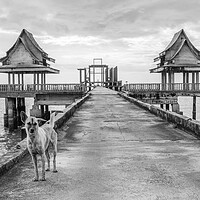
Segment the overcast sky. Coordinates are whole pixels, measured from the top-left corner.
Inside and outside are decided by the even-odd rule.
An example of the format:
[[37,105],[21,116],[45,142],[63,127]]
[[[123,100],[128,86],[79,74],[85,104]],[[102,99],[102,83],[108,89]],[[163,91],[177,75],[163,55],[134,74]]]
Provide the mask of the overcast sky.
[[[86,67],[92,64],[93,58],[103,58],[103,63],[113,67],[118,66],[119,70],[119,79],[130,83],[139,82],[160,82],[160,74],[150,74],[149,69],[153,67],[153,60],[168,44],[171,40],[174,34],[183,28],[196,48],[200,49],[200,0],[35,0],[31,1],[25,0],[0,0],[0,57],[5,56],[7,50],[13,45],[21,31],[24,28],[31,32],[40,46],[49,54],[49,56],[56,59],[56,63],[51,66],[60,70],[60,75],[48,75],[48,82],[54,82],[67,83],[79,81],[79,76],[77,68]],[[0,74],[1,80],[4,80],[5,75]]]

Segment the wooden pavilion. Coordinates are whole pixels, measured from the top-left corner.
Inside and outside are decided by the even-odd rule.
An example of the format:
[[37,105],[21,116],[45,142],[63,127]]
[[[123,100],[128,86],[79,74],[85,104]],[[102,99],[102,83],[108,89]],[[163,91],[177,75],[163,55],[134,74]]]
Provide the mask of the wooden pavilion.
[[[51,58],[38,44],[31,33],[24,29],[23,29],[20,34],[13,46],[6,52],[6,56],[0,59],[0,62],[2,62],[2,66],[0,66],[0,73],[8,73],[8,85],[17,85],[17,87],[23,88],[24,84],[24,74],[33,74],[33,87],[37,87],[37,86],[46,84],[46,74],[58,74],[59,70],[50,67],[50,64],[48,64],[48,61],[55,62],[55,59]],[[25,111],[25,97],[16,96],[16,94],[9,94],[5,100],[6,108],[6,112],[4,118],[5,126],[7,126],[11,129],[16,128],[17,124],[19,125],[20,121],[19,117],[22,110]],[[48,111],[48,106],[46,106],[46,111]],[[40,109],[44,110],[44,106]]]
[[199,83],[200,61],[200,51],[196,49],[187,36],[184,30],[182,28],[180,31],[176,33],[169,44],[165,49],[165,50],[160,53],[159,56],[154,59],[154,62],[158,62],[157,67],[149,70],[152,73],[160,73],[162,74],[161,79],[163,88],[164,90],[167,85],[170,87],[175,81],[175,73],[182,73],[183,81],[183,83],[187,83],[185,84],[192,83]]

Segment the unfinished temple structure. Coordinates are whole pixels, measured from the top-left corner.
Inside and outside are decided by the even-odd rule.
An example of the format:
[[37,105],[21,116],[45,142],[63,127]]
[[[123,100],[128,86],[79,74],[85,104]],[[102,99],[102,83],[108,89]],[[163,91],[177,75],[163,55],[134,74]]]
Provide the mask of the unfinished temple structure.
[[118,78],[118,68],[117,66],[113,68],[109,68],[108,65],[104,65],[102,62],[102,58],[95,58],[93,59],[93,63],[91,66],[90,64],[88,68],[80,68],[78,69],[79,71],[80,84],[85,86],[86,87],[90,90],[95,87],[99,85],[104,87],[116,90],[120,90],[120,89],[122,86],[122,81],[119,81]]

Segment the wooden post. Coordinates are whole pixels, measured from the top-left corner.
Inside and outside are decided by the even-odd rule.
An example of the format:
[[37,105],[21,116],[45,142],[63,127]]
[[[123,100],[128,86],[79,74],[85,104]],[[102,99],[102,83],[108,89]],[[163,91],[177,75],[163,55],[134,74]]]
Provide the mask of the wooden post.
[[200,86],[199,88],[199,72],[196,72],[196,90],[199,90]]
[[89,66],[89,91],[91,91],[91,70],[90,72],[91,68]]
[[185,90],[186,77],[186,73],[184,71],[183,73],[183,90]]
[[37,73],[37,90],[41,90],[39,88],[39,73]]
[[166,104],[166,110],[169,110],[169,104]]
[[196,120],[196,96],[194,94],[193,99],[193,108],[192,115],[192,119]]
[[192,72],[192,90],[195,90],[195,72]]
[[21,78],[22,90],[24,90],[24,73],[22,71]]

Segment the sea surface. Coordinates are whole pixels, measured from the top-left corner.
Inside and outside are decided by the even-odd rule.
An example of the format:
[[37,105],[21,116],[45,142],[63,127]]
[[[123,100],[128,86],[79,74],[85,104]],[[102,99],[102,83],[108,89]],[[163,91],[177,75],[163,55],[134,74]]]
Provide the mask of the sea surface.
[[[9,129],[4,127],[4,121],[3,117],[5,112],[5,99],[1,98],[0,99],[0,156],[4,154],[11,148],[18,143],[21,139],[21,133],[20,129],[11,132],[8,130]],[[180,106],[180,111],[183,111],[183,115],[187,116],[191,118],[192,118],[192,105],[193,101],[192,97],[188,96],[181,96],[177,98]],[[25,101],[26,107],[26,112],[29,116],[29,112],[32,106],[34,101],[33,98],[26,98],[26,103]],[[200,122],[200,97],[197,97],[197,120],[199,120]],[[49,110],[60,110],[62,111],[65,107],[66,106],[51,106],[50,105]]]

